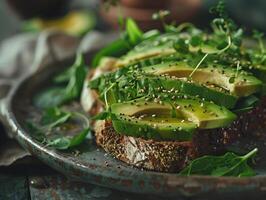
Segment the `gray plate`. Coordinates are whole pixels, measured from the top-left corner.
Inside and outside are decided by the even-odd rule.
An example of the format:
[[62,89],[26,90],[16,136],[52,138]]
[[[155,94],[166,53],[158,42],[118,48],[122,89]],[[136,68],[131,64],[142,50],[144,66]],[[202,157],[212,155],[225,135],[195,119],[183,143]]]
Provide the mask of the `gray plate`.
[[[45,87],[51,83],[50,79],[56,72],[71,64],[74,60],[72,59],[59,63],[53,63],[42,70],[23,78],[12,90],[6,99],[1,102],[1,113],[4,124],[12,131],[13,135],[19,143],[33,155],[60,172],[73,179],[130,192],[161,195],[168,196],[198,196],[213,195],[222,194],[222,196],[230,195],[233,193],[238,195],[261,195],[265,194],[266,188],[266,176],[264,170],[266,165],[261,160],[257,166],[258,176],[247,178],[221,177],[199,176],[181,177],[176,174],[166,173],[161,173],[137,169],[121,162],[111,157],[91,143],[85,143],[79,149],[83,152],[76,157],[72,152],[65,152],[57,151],[42,145],[33,139],[27,132],[25,128],[25,120],[29,113],[34,112],[34,108],[31,104],[33,95],[42,88]],[[261,146],[260,150],[264,148],[264,144],[256,144]],[[261,153],[262,159],[264,154]]]

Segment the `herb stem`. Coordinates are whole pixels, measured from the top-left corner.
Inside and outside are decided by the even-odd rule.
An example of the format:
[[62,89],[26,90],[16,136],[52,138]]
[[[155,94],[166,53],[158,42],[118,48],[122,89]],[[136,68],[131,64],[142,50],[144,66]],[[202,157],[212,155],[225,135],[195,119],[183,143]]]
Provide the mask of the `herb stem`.
[[187,22],[185,23],[183,23],[179,25],[176,29],[177,32],[181,32],[183,29],[193,27],[195,26],[191,23]]
[[107,92],[116,84],[114,83],[108,88],[107,89],[104,93],[104,97],[106,108],[106,110],[109,110],[109,105],[107,99]]
[[72,116],[76,116],[75,115],[78,117],[82,118],[84,121],[87,127],[88,126],[90,125],[89,120],[86,116],[78,112],[72,112]]
[[206,58],[209,54],[210,53],[206,53],[199,62],[189,76],[191,78],[195,72]]
[[221,50],[220,50],[218,54],[222,53],[228,49],[229,49],[232,43],[231,38],[229,35],[228,37],[227,40],[228,38],[228,43],[226,47]]
[[240,67],[240,61],[237,61],[237,67],[235,75],[235,78],[237,78]]
[[247,155],[242,156],[242,159],[245,160],[256,154],[258,152],[258,148],[254,148],[253,150],[246,154]]

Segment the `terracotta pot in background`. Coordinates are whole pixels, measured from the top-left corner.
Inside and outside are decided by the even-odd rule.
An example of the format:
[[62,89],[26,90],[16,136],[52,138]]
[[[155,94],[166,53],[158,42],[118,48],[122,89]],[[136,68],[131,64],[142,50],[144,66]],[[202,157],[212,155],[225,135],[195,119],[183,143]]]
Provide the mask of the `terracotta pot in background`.
[[162,28],[161,22],[157,20],[156,21],[152,19],[152,14],[161,10],[169,10],[171,14],[167,16],[166,21],[169,22],[175,21],[177,24],[182,22],[191,20],[196,13],[199,9],[202,0],[120,0],[119,6],[112,6],[107,10],[102,2],[102,4],[100,12],[104,20],[116,29],[119,27],[118,22],[118,17],[121,12],[123,17],[130,17],[134,19],[143,30],[146,30],[154,28]]
[[61,13],[65,11],[68,6],[68,5],[71,0],[6,0],[9,5],[15,12],[18,15],[22,18],[26,19],[36,17],[45,17],[43,18],[53,17],[57,15],[59,16]]

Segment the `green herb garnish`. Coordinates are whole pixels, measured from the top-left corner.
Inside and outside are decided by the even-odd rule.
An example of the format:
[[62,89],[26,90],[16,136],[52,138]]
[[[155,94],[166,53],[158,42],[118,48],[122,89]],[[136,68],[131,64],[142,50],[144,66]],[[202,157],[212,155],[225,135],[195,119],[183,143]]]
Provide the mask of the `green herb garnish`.
[[[47,89],[37,95],[34,99],[34,103],[37,107],[41,108],[45,108],[57,106],[61,105],[70,101],[76,99],[80,96],[84,81],[86,76],[87,70],[83,59],[81,54],[77,55],[75,63],[66,71],[61,74],[54,79],[55,83],[60,83],[60,84]],[[59,85],[62,83],[66,84],[63,86]]]
[[126,21],[126,28],[125,32],[121,34],[121,37],[100,50],[94,57],[92,61],[92,65],[93,67],[97,67],[101,59],[106,56],[110,56],[117,57],[122,55],[128,51],[142,40],[143,33],[137,25],[135,21],[133,19],[129,18]]
[[47,146],[49,146],[59,150],[65,150],[79,145],[83,142],[90,131],[90,130],[91,129],[87,128],[85,129],[73,137],[60,136],[53,139],[48,140],[47,142]]
[[244,156],[239,156],[231,152],[229,152],[222,156],[209,156],[209,155],[198,158],[194,160],[184,169],[178,174],[186,176],[193,175],[201,175],[222,176],[231,176],[240,177],[249,176],[253,176],[256,174],[253,170],[248,164],[247,161],[254,156],[255,156],[258,150],[259,149],[255,148]]
[[40,122],[36,122],[34,123],[30,121],[27,124],[29,131],[34,138],[45,145],[50,146],[56,149],[65,150],[77,146],[83,142],[90,131],[89,124],[87,117],[79,113],[65,111],[56,107],[48,109],[44,111]]

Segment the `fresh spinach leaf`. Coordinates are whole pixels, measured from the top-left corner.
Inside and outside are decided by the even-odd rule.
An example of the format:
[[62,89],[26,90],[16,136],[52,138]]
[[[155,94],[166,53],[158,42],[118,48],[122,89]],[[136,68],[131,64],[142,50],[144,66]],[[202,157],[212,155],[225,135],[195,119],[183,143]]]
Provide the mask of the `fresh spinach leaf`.
[[63,79],[61,76],[59,83],[61,81],[65,82],[64,78],[65,79],[69,77],[67,85],[65,87],[61,86],[57,86],[49,88],[45,90],[39,94],[34,97],[34,105],[40,108],[46,108],[58,106],[75,99],[79,97],[82,90],[84,79],[85,81],[86,74],[87,72],[84,61],[81,54],[78,54],[75,62],[70,68],[66,76],[66,71]]
[[33,103],[36,107],[40,108],[44,108],[53,107],[59,105],[61,105],[64,101],[65,103],[65,92],[63,87],[52,87],[50,88],[49,88],[36,95],[33,99]]
[[246,112],[252,109],[257,105],[260,100],[259,98],[254,95],[250,95],[250,96],[240,99],[237,104],[235,109],[232,111],[238,113]]
[[258,149],[256,148],[243,156],[239,156],[231,152],[229,152],[222,156],[205,156],[198,158],[194,160],[185,168],[178,174],[186,176],[193,175],[202,175],[223,176],[234,176],[236,177],[251,176],[255,175],[255,173],[250,167],[247,162],[247,160],[251,158],[257,153]]
[[78,55],[74,64],[71,68],[72,68],[72,72],[67,86],[65,89],[65,96],[67,100],[72,100],[77,98],[80,96],[87,71],[85,65],[84,60],[81,54],[78,54]]
[[99,51],[94,57],[92,61],[92,65],[93,67],[97,67],[101,59],[106,56],[111,56],[116,57],[121,55],[125,53],[129,50],[130,50],[130,46],[127,41],[126,42],[124,38],[119,38],[108,45]]
[[56,76],[53,80],[55,83],[68,83],[69,79],[70,80],[72,72],[72,68],[70,68],[66,70],[60,74]]
[[78,145],[83,142],[90,131],[90,128],[88,128],[89,123],[88,118],[80,113],[64,111],[56,107],[52,108],[45,110],[39,123],[34,123],[29,121],[27,124],[28,129],[32,136],[37,140],[48,146],[54,147],[54,148],[62,150],[77,146]]
[[126,29],[124,33],[123,34],[122,33],[120,38],[114,41],[98,52],[94,57],[92,61],[92,65],[93,67],[97,67],[101,59],[106,56],[111,56],[115,57],[120,56],[124,54],[137,44],[143,39],[142,37],[143,33],[142,32],[133,19],[129,18],[126,22]]
[[60,136],[53,139],[51,139],[47,142],[47,146],[53,147],[60,150],[65,150],[79,145],[84,141],[90,130],[89,128],[86,128],[78,134],[73,137]]
[[141,31],[134,20],[130,18],[128,18],[126,22],[126,32],[128,36],[130,44],[135,45],[139,43],[142,39],[143,32]]
[[64,123],[71,118],[71,113],[67,112],[65,112],[56,107],[52,107],[54,108],[48,108],[44,113],[41,120],[41,124],[50,128],[56,127],[56,126]]
[[77,146],[83,142],[88,134],[89,134],[90,130],[90,128],[87,128],[83,130],[83,131],[76,135],[72,138],[71,138],[69,147],[73,147]]

